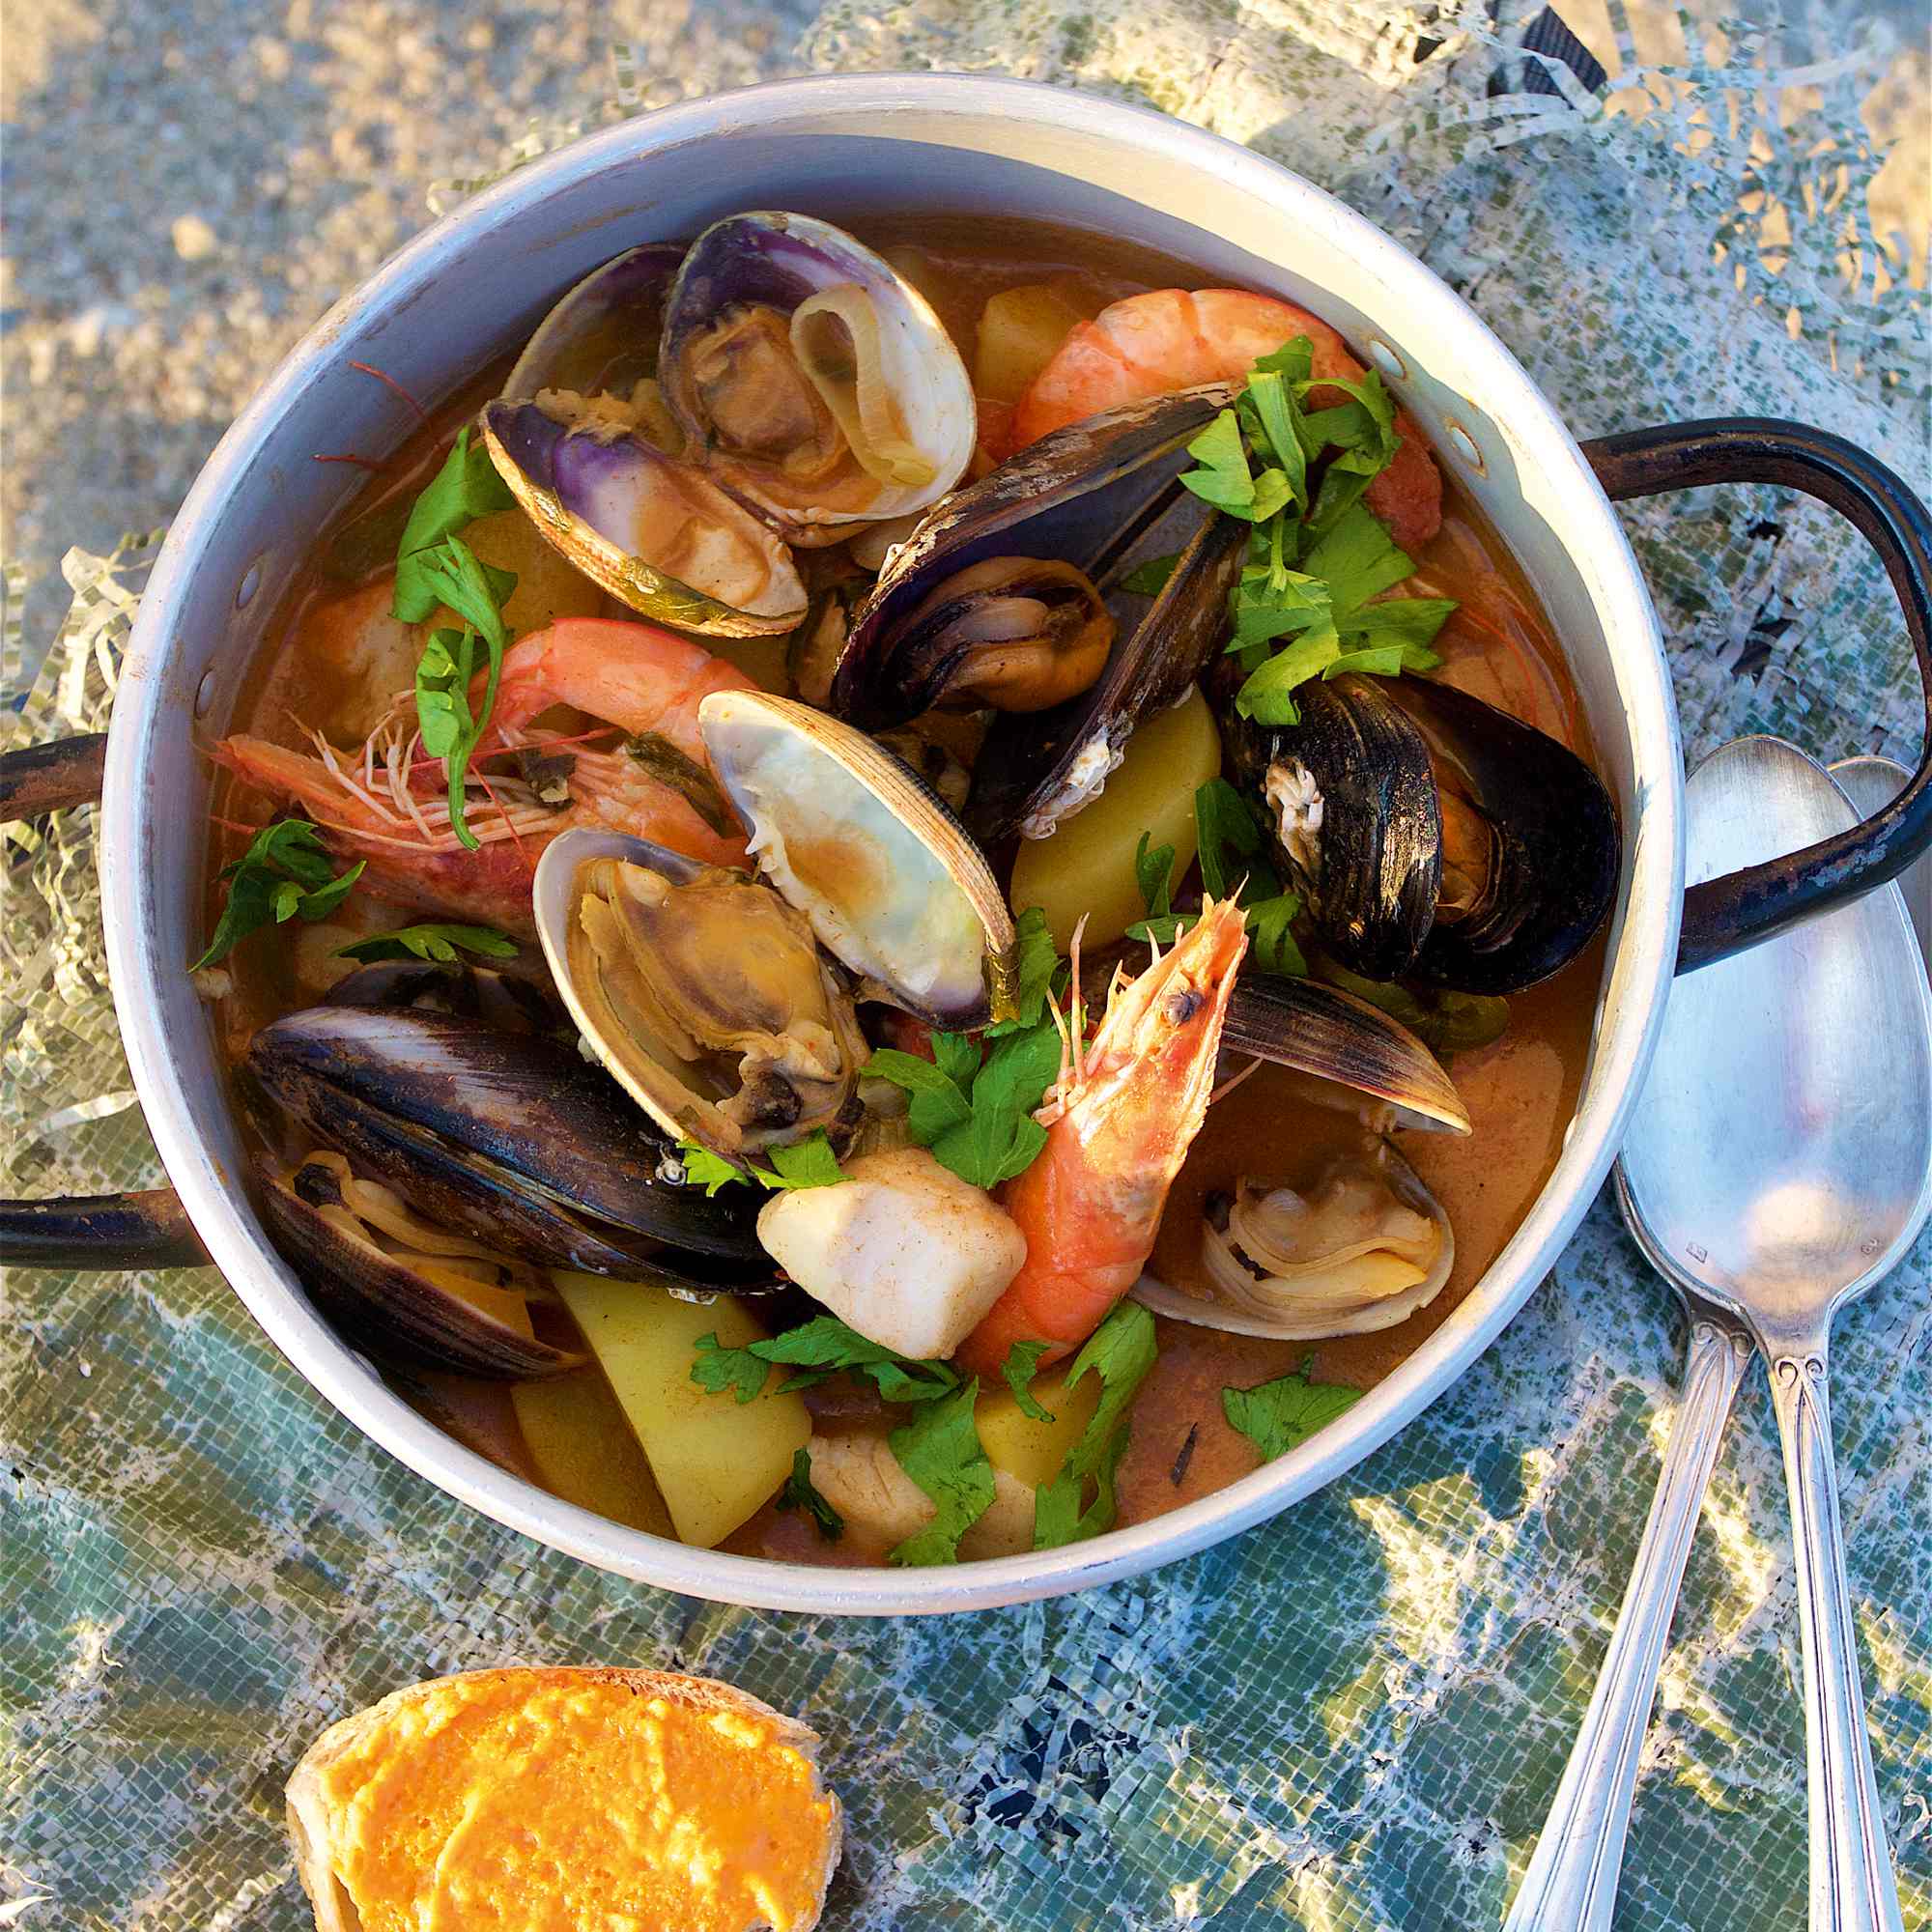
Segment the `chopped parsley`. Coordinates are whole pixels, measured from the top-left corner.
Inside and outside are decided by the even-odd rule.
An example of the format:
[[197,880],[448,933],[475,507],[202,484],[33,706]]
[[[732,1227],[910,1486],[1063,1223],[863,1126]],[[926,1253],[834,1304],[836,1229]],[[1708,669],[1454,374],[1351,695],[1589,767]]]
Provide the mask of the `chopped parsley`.
[[[1311,678],[1353,670],[1384,675],[1431,668],[1440,661],[1428,646],[1455,606],[1444,599],[1369,601],[1412,575],[1413,563],[1359,497],[1396,455],[1395,404],[1373,370],[1357,381],[1313,376],[1313,344],[1303,335],[1255,363],[1242,393],[1188,447],[1198,466],[1179,480],[1202,500],[1253,526],[1246,564],[1232,595],[1230,650],[1247,675],[1234,701],[1239,714],[1264,725],[1293,725],[1300,718],[1292,693]],[[1312,411],[1304,406],[1315,390],[1343,393],[1343,403]],[[1155,564],[1133,574],[1151,582]]]
[[[440,628],[432,634],[418,662],[415,682],[418,724],[425,752],[444,761],[451,829],[464,846],[474,852],[480,843],[467,824],[465,775],[493,711],[509,636],[500,610],[516,579],[480,563],[460,538],[452,535],[412,559],[414,579],[434,592],[438,605],[446,606],[464,621],[461,629]],[[472,715],[469,695],[473,679],[485,664],[488,673],[480,711]]]
[[1049,1346],[1045,1341],[1023,1341],[1013,1343],[1002,1367],[1002,1374],[1022,1413],[1035,1421],[1051,1423],[1056,1419],[1032,1393],[1032,1383],[1037,1374],[1040,1357]]
[[894,1455],[907,1475],[936,1506],[935,1519],[890,1551],[889,1562],[908,1566],[927,1566],[956,1561],[960,1537],[991,1507],[996,1490],[994,1471],[978,1435],[974,1410],[980,1385],[975,1378],[938,1400],[923,1405],[907,1423],[892,1432],[888,1439]]
[[1361,1391],[1349,1386],[1315,1383],[1310,1378],[1312,1354],[1299,1370],[1247,1390],[1227,1387],[1222,1392],[1223,1412],[1231,1426],[1251,1441],[1264,1459],[1270,1461],[1295,1447],[1349,1409],[1360,1397]]
[[766,1149],[769,1167],[747,1159],[742,1168],[690,1139],[678,1143],[678,1157],[688,1184],[702,1186],[709,1199],[724,1185],[755,1181],[772,1190],[784,1191],[838,1184],[848,1179],[822,1128],[797,1142]]
[[908,1359],[858,1333],[834,1315],[826,1314],[779,1335],[739,1348],[723,1348],[714,1333],[698,1338],[691,1378],[714,1394],[733,1390],[739,1403],[748,1403],[764,1392],[771,1366],[800,1369],[781,1385],[781,1393],[815,1386],[841,1370],[867,1375],[887,1402],[924,1403],[946,1396],[959,1385],[959,1375],[944,1362]]
[[1015,1010],[1013,1016],[994,1022],[985,1029],[987,1037],[998,1037],[1037,1027],[1045,1016],[1045,1006],[1049,993],[1054,992],[1065,969],[1054,944],[1043,908],[1030,906],[1016,917],[1017,950]]
[[[1299,895],[1284,887],[1264,856],[1265,837],[1260,815],[1226,781],[1216,778],[1199,788],[1194,798],[1199,858],[1204,890],[1214,898],[1236,894],[1247,916],[1251,961],[1258,970],[1283,977],[1306,977],[1307,967],[1291,928],[1302,903]],[[1143,834],[1135,855],[1136,873],[1148,917],[1127,929],[1128,937],[1169,944],[1194,923],[1194,916],[1173,913],[1175,848],[1165,845],[1150,850],[1151,835]]]
[[433,922],[372,935],[337,948],[337,955],[366,963],[412,957],[436,963],[456,963],[459,950],[491,958],[513,958],[519,950],[515,941],[494,928]]
[[1153,1318],[1138,1303],[1123,1300],[1109,1315],[1076,1355],[1062,1386],[1066,1393],[1089,1373],[1098,1374],[1103,1388],[1094,1414],[1053,1480],[1037,1488],[1034,1548],[1044,1549],[1090,1538],[1111,1527],[1116,1517],[1115,1475],[1128,1440],[1127,1407],[1157,1357]]
[[404,623],[423,623],[446,598],[429,571],[426,557],[474,521],[514,507],[515,498],[482,446],[471,446],[469,428],[462,429],[441,469],[414,500],[397,548],[393,614]]
[[908,1125],[914,1143],[928,1148],[939,1162],[973,1185],[989,1189],[1026,1170],[1045,1146],[1046,1132],[1032,1116],[1059,1076],[1063,1050],[1058,1029],[1048,1019],[997,1038],[982,1063],[979,1044],[963,1036],[940,1033],[931,1036],[934,1062],[890,1047],[873,1052],[865,1072],[901,1086],[910,1095]]
[[224,867],[219,877],[229,885],[227,898],[208,949],[188,969],[196,972],[224,958],[241,941],[262,927],[298,916],[307,922],[325,920],[340,906],[365,868],[361,860],[339,874],[316,826],[306,819],[285,818],[268,826],[254,838],[243,856]]
[[811,1477],[810,1450],[802,1445],[795,1454],[791,1474],[774,1501],[779,1511],[803,1510],[812,1519],[822,1539],[829,1542],[838,1542],[844,1531],[844,1520],[816,1488]]

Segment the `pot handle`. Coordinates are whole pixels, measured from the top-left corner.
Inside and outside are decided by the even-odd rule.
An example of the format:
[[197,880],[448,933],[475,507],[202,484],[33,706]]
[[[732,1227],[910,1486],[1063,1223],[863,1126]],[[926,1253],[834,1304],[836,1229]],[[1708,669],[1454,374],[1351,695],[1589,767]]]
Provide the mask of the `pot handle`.
[[1584,443],[1582,450],[1610,499],[1621,500],[1717,483],[1768,483],[1797,489],[1838,510],[1866,537],[1881,557],[1898,598],[1918,661],[1927,716],[1925,742],[1917,772],[1893,803],[1849,830],[1796,852],[1690,887],[1686,893],[1677,971],[1690,971],[1750,948],[1801,922],[1890,881],[1932,844],[1932,514],[1894,471],[1839,436],[1786,420],[1741,417],[1684,422],[1612,435]]
[[[0,1264],[56,1268],[143,1269],[204,1264],[208,1257],[172,1188],[124,1194],[58,1199],[0,1200]],[[98,800],[101,792],[106,735],[89,733],[0,754],[0,821],[15,820]]]

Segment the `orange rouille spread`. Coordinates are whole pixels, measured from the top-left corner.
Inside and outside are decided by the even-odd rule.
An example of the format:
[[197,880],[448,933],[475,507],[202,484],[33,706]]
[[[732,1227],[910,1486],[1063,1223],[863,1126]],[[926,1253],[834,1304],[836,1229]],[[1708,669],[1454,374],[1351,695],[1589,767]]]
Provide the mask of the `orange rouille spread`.
[[619,1680],[572,1674],[533,1688],[526,1671],[503,1670],[445,1681],[322,1769],[320,1794],[336,1817],[333,1870],[355,1903],[365,1932],[738,1932],[768,1924],[781,1931],[813,1918],[825,1878],[835,1806],[781,1718],[638,1691]]

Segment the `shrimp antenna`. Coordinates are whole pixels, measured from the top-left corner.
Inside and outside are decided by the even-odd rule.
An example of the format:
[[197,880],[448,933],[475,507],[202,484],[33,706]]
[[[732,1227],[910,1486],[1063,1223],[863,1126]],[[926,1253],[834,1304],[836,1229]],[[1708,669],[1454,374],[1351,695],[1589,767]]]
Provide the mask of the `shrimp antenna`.
[[1082,1053],[1081,1027],[1084,1009],[1081,998],[1080,972],[1080,951],[1088,915],[1083,915],[1077,923],[1071,937],[1069,949],[1069,989],[1072,1068],[1076,1082],[1084,1081],[1086,1076]]

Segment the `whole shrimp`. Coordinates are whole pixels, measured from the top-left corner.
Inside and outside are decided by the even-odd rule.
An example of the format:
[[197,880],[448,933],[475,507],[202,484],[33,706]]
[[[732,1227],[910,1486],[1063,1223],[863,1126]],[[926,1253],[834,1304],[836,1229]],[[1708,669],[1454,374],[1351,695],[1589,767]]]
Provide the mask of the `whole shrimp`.
[[[1314,375],[1359,382],[1367,372],[1333,327],[1300,306],[1243,291],[1166,289],[1123,298],[1072,329],[1019,400],[1010,426],[1009,453],[1066,424],[1136,400],[1205,384],[1244,379],[1255,360],[1301,334],[1312,340]],[[1441,477],[1414,420],[1402,412],[1395,418],[1400,440],[1394,460],[1364,493],[1367,506],[1388,523],[1396,542],[1411,554],[1435,534],[1441,520]],[[1317,408],[1344,400],[1339,391],[1310,396]]]
[[1044,1341],[1043,1363],[1077,1349],[1138,1278],[1151,1253],[1168,1191],[1206,1115],[1227,1007],[1247,944],[1244,915],[1233,899],[1205,901],[1199,922],[1132,980],[1118,969],[1101,1023],[1083,1049],[1076,1023],[1068,1030],[1059,1080],[1035,1117],[1048,1130],[1046,1146],[1029,1168],[1002,1186],[997,1197],[1026,1236],[1028,1253],[1019,1272],[957,1353],[960,1364],[985,1378],[995,1377],[1015,1341]]
[[[753,688],[743,672],[692,641],[645,623],[569,618],[515,642],[504,654],[496,705],[471,761],[467,818],[479,849],[465,849],[451,826],[442,762],[426,754],[415,727],[413,694],[402,693],[361,747],[341,752],[314,731],[312,756],[245,734],[222,741],[213,754],[246,782],[303,809],[342,856],[365,859],[370,890],[406,905],[533,935],[529,887],[538,857],[553,838],[579,825],[611,827],[643,837],[709,864],[745,865],[746,845],[710,779],[696,717],[700,699],[714,690]],[[555,728],[539,721],[556,706],[582,712],[596,723],[588,732]],[[500,765],[512,753],[515,769],[483,771],[485,760]],[[652,775],[654,769],[683,780],[684,789]],[[482,702],[481,679],[469,694],[472,705]]]

